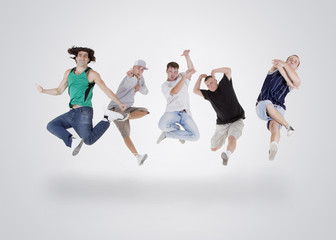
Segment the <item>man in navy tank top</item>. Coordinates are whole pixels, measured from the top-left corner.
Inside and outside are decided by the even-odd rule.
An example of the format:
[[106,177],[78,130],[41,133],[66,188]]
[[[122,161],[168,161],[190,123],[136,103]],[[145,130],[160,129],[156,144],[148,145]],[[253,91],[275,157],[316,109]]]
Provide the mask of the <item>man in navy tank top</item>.
[[269,71],[264,82],[260,93],[257,99],[256,110],[258,117],[267,122],[267,127],[271,133],[269,152],[269,159],[273,160],[278,150],[278,146],[280,139],[280,127],[283,126],[287,129],[287,136],[290,136],[294,131],[293,127],[286,121],[284,117],[286,109],[285,103],[285,99],[288,93],[294,89],[298,89],[301,83],[301,81],[296,71],[300,64],[300,58],[296,55],[290,55],[285,62],[279,59],[274,59],[272,62],[273,66]]
[[[106,111],[103,119],[94,127],[92,124],[93,112],[91,99],[93,95],[93,88],[96,83],[109,98],[118,104],[122,110],[126,110],[126,105],[121,102],[113,92],[113,91],[108,88],[97,72],[91,69],[88,65],[91,61],[95,61],[94,51],[92,49],[84,47],[74,47],[68,49],[68,52],[76,62],[76,67],[69,69],[65,72],[62,80],[57,88],[49,89],[45,89],[39,85],[36,85],[37,90],[41,93],[52,95],[60,95],[68,88],[70,99],[69,105],[70,111],[57,117],[47,124],[47,129],[54,135],[63,140],[66,146],[72,148],[72,155],[74,156],[78,154],[83,143],[90,145],[97,141],[104,133],[110,125],[110,122],[114,120],[124,120],[124,116],[122,114],[108,110]],[[66,129],[73,128],[79,136],[80,138],[76,138]]]

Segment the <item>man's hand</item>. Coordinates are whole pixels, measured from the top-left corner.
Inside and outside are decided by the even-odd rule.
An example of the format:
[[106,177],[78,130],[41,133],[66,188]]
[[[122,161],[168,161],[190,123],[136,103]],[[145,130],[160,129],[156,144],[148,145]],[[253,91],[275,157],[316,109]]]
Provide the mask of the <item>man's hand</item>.
[[190,50],[184,50],[184,51],[181,56],[185,56],[189,55]]
[[128,77],[133,77],[134,76],[133,69],[131,69],[126,73]]
[[139,81],[137,81],[137,85],[133,88],[135,89],[134,92],[135,92],[139,91],[140,87],[140,85]]
[[123,111],[127,110],[126,109],[126,105],[122,103],[120,104],[119,105],[120,109]]
[[216,69],[213,69],[211,72],[211,75],[214,79],[215,77]]
[[202,74],[198,77],[202,79],[207,77],[207,74]]
[[283,61],[279,59],[273,59],[272,62],[273,66],[278,69],[278,68],[283,67],[285,66],[283,65],[287,64]]
[[43,87],[37,84],[34,85],[36,85],[36,89],[41,93],[43,92]]

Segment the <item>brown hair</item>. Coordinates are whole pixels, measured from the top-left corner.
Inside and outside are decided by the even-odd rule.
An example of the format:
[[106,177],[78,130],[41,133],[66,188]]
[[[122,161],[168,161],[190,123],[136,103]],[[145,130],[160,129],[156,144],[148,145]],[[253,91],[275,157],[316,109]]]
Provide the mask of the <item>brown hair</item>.
[[204,82],[206,82],[209,78],[213,77],[210,75],[206,77],[205,76]]
[[175,68],[179,69],[179,67],[178,63],[174,62],[169,62],[167,65],[167,70],[170,68],[168,67]]
[[74,61],[80,51],[84,51],[88,53],[89,62],[88,63],[92,62],[91,61],[95,62],[96,59],[94,55],[94,50],[93,50],[89,48],[83,47],[79,47],[73,46],[73,47],[68,49],[68,53],[71,55],[73,55],[75,56],[71,58],[74,59]]

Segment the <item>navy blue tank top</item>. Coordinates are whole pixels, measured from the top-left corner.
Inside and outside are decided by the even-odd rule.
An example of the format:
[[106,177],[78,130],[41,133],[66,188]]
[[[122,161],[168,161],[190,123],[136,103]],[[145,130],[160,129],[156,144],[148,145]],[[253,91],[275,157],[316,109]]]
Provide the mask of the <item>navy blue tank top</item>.
[[258,97],[257,102],[265,100],[269,100],[274,104],[280,106],[284,109],[286,110],[285,102],[285,98],[286,96],[290,91],[290,89],[285,80],[279,71],[278,70],[276,71],[267,75],[262,87],[261,92]]

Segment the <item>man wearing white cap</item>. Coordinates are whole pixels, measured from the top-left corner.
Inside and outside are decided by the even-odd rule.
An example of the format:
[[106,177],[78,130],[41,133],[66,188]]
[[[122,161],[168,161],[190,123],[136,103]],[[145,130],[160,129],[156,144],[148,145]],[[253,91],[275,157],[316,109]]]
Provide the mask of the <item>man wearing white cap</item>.
[[128,71],[126,75],[120,84],[116,93],[118,97],[126,106],[126,110],[122,111],[116,102],[112,101],[108,104],[108,109],[113,111],[118,112],[124,115],[123,121],[114,121],[121,134],[128,149],[133,153],[137,160],[139,165],[143,164],[147,157],[147,154],[139,154],[136,149],[130,137],[130,125],[129,120],[141,118],[150,113],[146,108],[140,107],[133,107],[135,93],[139,92],[144,95],[148,95],[148,90],[144,80],[143,74],[144,70],[149,70],[146,66],[146,62],[140,59],[135,62],[132,68]]

